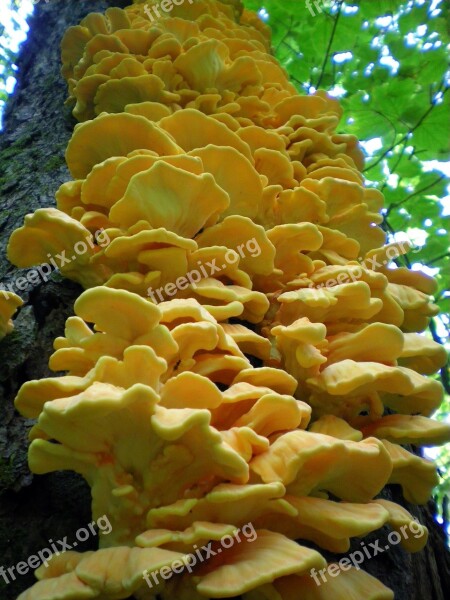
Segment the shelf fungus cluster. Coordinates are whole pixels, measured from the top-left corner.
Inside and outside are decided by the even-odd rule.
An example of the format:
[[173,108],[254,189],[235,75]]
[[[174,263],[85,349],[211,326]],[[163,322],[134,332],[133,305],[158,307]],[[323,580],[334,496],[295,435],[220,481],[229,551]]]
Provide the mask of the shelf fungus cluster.
[[[424,274],[390,266],[392,258],[408,251],[407,245],[386,244],[381,224],[382,194],[363,185],[361,152],[355,137],[336,133],[341,113],[338,103],[324,93],[301,97],[270,52],[270,35],[265,25],[236,1],[190,0],[170,3],[171,9],[156,16],[152,1],[88,16],[65,34],[62,45],[63,70],[77,123],[65,157],[73,178],[57,191],[57,208],[43,208],[26,217],[24,226],[13,233],[7,250],[11,261],[21,267],[32,266],[63,250],[70,257],[76,244],[103,228],[110,238],[107,246],[94,243],[60,270],[85,288],[50,359],[50,369],[68,374],[23,384],[15,402],[20,413],[36,420],[30,435],[29,465],[36,474],[71,468],[91,485],[93,517],[107,514],[113,528],[96,553],[66,552],[37,571],[38,583],[20,596],[21,600],[135,599],[192,600],[239,597],[245,600],[362,600],[389,600],[394,594],[371,575],[353,568],[317,587],[309,570],[326,568],[328,556],[349,551],[351,538],[361,538],[385,525],[398,532],[414,520],[404,508],[379,497],[386,484],[399,484],[408,503],[425,504],[437,480],[435,466],[404,447],[443,444],[449,437],[449,427],[429,418],[441,402],[442,388],[432,376],[446,361],[445,351],[421,333],[438,309],[431,302],[435,282]],[[217,549],[222,538],[251,522],[258,537],[231,546],[204,562],[149,587],[142,574],[169,566],[208,542]],[[163,289],[206,263],[220,266],[199,281],[187,282],[156,305],[149,296],[149,289]],[[401,537],[406,551],[419,551],[426,542],[427,529],[420,525],[421,536]],[[260,253],[237,252],[251,240]]]

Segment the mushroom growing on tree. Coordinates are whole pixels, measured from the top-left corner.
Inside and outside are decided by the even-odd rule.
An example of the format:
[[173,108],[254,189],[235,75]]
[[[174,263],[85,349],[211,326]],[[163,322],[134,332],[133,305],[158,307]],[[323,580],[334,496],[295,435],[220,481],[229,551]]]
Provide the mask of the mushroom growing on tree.
[[[439,345],[419,335],[437,310],[430,298],[435,284],[425,274],[390,268],[391,250],[398,255],[408,248],[386,243],[381,224],[382,194],[365,186],[362,175],[363,157],[355,137],[336,133],[341,113],[338,102],[323,92],[301,97],[270,52],[270,30],[238,1],[196,0],[173,5],[171,12],[149,20],[147,8],[159,5],[154,0],[90,14],[66,32],[62,44],[63,69],[75,118],[79,119],[65,153],[72,180],[63,182],[56,195],[57,208],[39,207],[10,237],[7,257],[20,268],[33,267],[50,255],[64,253],[72,257],[61,273],[85,288],[66,323],[65,335],[56,338],[49,369],[67,374],[25,382],[16,396],[16,407],[24,416],[38,420],[30,432],[29,465],[34,474],[73,469],[91,486],[93,518],[108,514],[113,528],[97,552],[67,552],[36,571],[39,582],[19,596],[20,600],[152,598],[194,600],[240,596],[245,600],[342,599],[389,600],[394,594],[380,581],[357,567],[318,587],[309,573],[338,561],[333,555],[348,552],[353,538],[364,537],[386,525],[396,531],[411,524],[415,518],[399,504],[379,497],[387,483],[400,484],[404,498],[412,504],[426,504],[437,479],[435,466],[402,445],[438,445],[450,440],[450,427],[430,418],[442,399],[442,386],[431,377],[447,359]],[[145,574],[186,560],[198,547],[209,543],[222,554],[149,587]],[[248,523],[254,524],[256,538],[222,551],[220,540]],[[419,525],[420,535],[402,541],[407,552],[421,551],[429,535],[426,527]],[[86,252],[72,256],[74,246],[87,238]],[[94,234],[101,228],[110,243],[101,246]],[[155,302],[154,289],[165,295]],[[196,269],[201,279],[188,277]]]

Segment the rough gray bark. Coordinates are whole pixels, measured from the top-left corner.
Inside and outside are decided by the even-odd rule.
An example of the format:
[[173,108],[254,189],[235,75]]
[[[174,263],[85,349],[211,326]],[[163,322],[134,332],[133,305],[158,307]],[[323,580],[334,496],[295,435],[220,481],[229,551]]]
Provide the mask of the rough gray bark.
[[[20,311],[15,323],[15,332],[0,342],[0,566],[11,567],[48,546],[50,540],[73,539],[76,531],[90,522],[90,499],[88,487],[74,474],[62,473],[33,477],[27,467],[27,433],[32,423],[21,418],[14,410],[13,399],[23,381],[49,376],[47,365],[54,338],[63,332],[65,319],[73,312],[73,302],[82,290],[77,285],[54,276],[52,280],[20,295],[28,302]],[[121,5],[119,1],[97,0],[78,0],[74,2],[53,0],[47,4],[38,3],[31,25],[30,35],[21,52],[19,83],[6,113],[4,133],[0,136],[0,283],[8,283],[23,274],[8,263],[5,254],[7,241],[12,231],[22,224],[24,215],[40,207],[54,205],[54,194],[60,184],[70,178],[64,162],[64,151],[75,123],[68,110],[63,105],[66,95],[66,86],[60,75],[59,41],[64,31],[90,11],[103,10],[109,5]],[[415,555],[406,554],[397,546],[365,563],[363,567],[396,591],[396,600],[444,600],[444,589],[450,589],[450,563],[442,530],[433,522],[431,505],[425,508],[408,507],[430,530],[430,542],[425,550]],[[0,576],[0,598],[7,600],[14,599],[34,582],[33,574],[19,575],[8,586]],[[387,529],[374,534],[366,543],[381,538],[381,548],[386,546]],[[96,547],[96,539],[92,538],[84,544],[79,544],[77,551]],[[403,503],[397,489],[389,489],[386,497]]]
[[[76,531],[90,522],[90,496],[88,486],[73,473],[59,473],[37,477],[30,476],[27,464],[27,435],[32,423],[20,417],[14,409],[13,400],[23,381],[49,376],[47,362],[52,350],[53,339],[63,333],[65,320],[73,311],[73,302],[81,291],[80,287],[55,275],[50,282],[36,286],[28,292],[18,292],[27,303],[21,310],[15,322],[15,331],[0,343],[0,566],[11,567],[49,545],[49,540],[73,539]],[[20,74],[16,91],[7,108],[4,131],[0,137],[0,283],[9,283],[26,273],[11,266],[6,259],[6,245],[11,232],[22,224],[24,215],[41,207],[55,205],[54,195],[60,184],[71,179],[64,160],[64,152],[75,123],[64,103],[67,93],[66,84],[60,75],[60,40],[67,27],[78,23],[88,12],[105,10],[108,6],[121,4],[107,0],[52,0],[47,4],[42,2],[35,6],[35,14],[30,23],[30,35],[22,49],[19,61]],[[12,600],[35,582],[33,574],[11,576],[9,586],[0,576],[0,599]],[[78,545],[80,549],[96,548],[96,539],[92,537],[87,543]]]

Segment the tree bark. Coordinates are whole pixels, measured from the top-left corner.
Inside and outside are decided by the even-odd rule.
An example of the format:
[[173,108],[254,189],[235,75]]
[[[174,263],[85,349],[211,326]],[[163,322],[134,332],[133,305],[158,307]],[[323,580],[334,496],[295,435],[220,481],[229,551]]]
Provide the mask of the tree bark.
[[[49,546],[50,540],[74,539],[75,531],[91,522],[90,491],[82,478],[73,473],[65,472],[35,477],[30,474],[27,462],[28,432],[33,423],[20,417],[14,409],[13,400],[23,382],[51,375],[47,365],[54,338],[63,334],[65,319],[73,313],[73,302],[83,290],[77,285],[54,274],[50,281],[35,286],[27,292],[16,291],[26,302],[15,320],[15,331],[0,343],[0,566],[11,567]],[[64,158],[64,152],[76,123],[64,103],[67,96],[67,86],[60,74],[60,43],[63,33],[69,26],[77,24],[88,12],[105,10],[111,5],[121,5],[118,1],[100,0],[50,0],[49,4],[39,3],[31,20],[29,37],[20,51],[18,84],[5,113],[4,130],[0,137],[0,283],[12,283],[28,271],[14,268],[6,259],[6,245],[13,230],[22,225],[24,216],[40,207],[55,206],[54,195],[60,184],[71,179]],[[0,599],[12,600],[36,581],[31,570],[26,575],[8,574],[9,584],[0,576]],[[88,541],[78,546],[79,550],[96,549],[96,539],[92,535]]]
[[[54,338],[63,334],[65,319],[73,313],[73,302],[81,292],[80,287],[54,274],[48,282],[37,285],[25,292],[18,292],[26,302],[15,319],[15,331],[0,343],[0,566],[12,567],[50,545],[51,540],[73,539],[76,531],[91,522],[89,487],[75,474],[66,472],[34,477],[30,474],[27,463],[28,432],[33,423],[20,417],[14,409],[13,400],[22,382],[51,375],[47,366]],[[60,75],[59,43],[64,31],[91,11],[103,11],[110,5],[126,5],[117,1],[99,0],[78,0],[74,2],[52,0],[47,4],[38,4],[31,22],[30,34],[20,53],[18,85],[5,113],[5,127],[0,139],[0,283],[11,283],[27,272],[13,268],[6,259],[6,245],[12,231],[22,225],[24,215],[41,207],[54,206],[54,194],[61,183],[70,179],[64,160],[64,152],[75,123],[64,103],[67,93],[66,84]],[[433,520],[434,507],[430,505],[422,508],[405,506],[430,529],[430,539],[426,549],[411,556],[396,546],[363,563],[363,567],[393,589],[397,600],[445,600],[445,589],[450,589],[450,562],[443,531]],[[11,600],[34,583],[33,572],[21,576],[14,570],[7,583],[0,575],[0,598]],[[388,545],[386,528],[369,537],[366,544],[379,538],[381,549]],[[385,491],[384,496],[405,505],[395,485]],[[81,551],[96,548],[96,538],[92,537],[76,549]],[[356,540],[353,551],[360,546]]]

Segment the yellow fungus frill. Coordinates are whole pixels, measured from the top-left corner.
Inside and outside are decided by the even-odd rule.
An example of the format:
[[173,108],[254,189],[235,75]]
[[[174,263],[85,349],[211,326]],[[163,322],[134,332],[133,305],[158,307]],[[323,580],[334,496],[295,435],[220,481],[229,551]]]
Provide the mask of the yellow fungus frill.
[[[437,479],[435,466],[401,446],[443,444],[450,438],[450,426],[428,418],[441,403],[442,387],[431,376],[445,364],[445,350],[421,334],[438,310],[431,297],[436,285],[427,275],[392,266],[392,261],[409,251],[408,244],[386,243],[382,223],[383,194],[364,185],[362,153],[355,137],[336,132],[342,112],[338,102],[322,91],[301,97],[270,52],[270,31],[237,0],[203,0],[159,3],[153,0],[91,14],[67,31],[62,42],[62,71],[69,85],[69,102],[78,121],[65,155],[73,180],[63,184],[56,194],[57,208],[39,208],[10,238],[7,257],[19,267],[33,266],[56,254],[71,258],[60,271],[85,287],[48,364],[65,375],[24,383],[16,398],[16,407],[24,416],[38,420],[30,432],[29,463],[35,474],[69,468],[81,474],[91,486],[93,516],[107,515],[113,528],[96,553],[64,553],[36,572],[40,581],[19,600],[80,600],[84,598],[190,600],[238,596],[250,600],[329,600],[391,600],[392,592],[362,570],[345,570],[326,584],[317,585],[309,571],[328,566],[320,552],[307,548],[311,542],[328,553],[348,552],[352,538],[365,536],[387,525],[397,532],[415,521],[403,507],[377,497],[388,483],[399,484],[408,502],[425,504]],[[219,550],[223,536],[232,535],[247,524],[254,526],[255,539],[235,544],[199,564],[149,587],[143,571],[158,571],[204,544]],[[415,523],[419,535],[400,540],[406,551],[417,552],[427,541],[427,529]]]
[[[313,551],[299,546],[268,532],[258,531],[258,544],[240,547],[239,551],[225,550],[221,559],[220,567],[209,573],[191,569],[196,579],[186,576],[156,584],[148,575],[153,589],[149,590],[142,578],[142,572],[157,573],[173,564],[178,570],[189,561],[187,555],[155,546],[147,548],[131,548],[121,547],[80,555],[70,551],[58,558],[54,558],[48,570],[38,570],[40,582],[19,596],[18,600],[45,600],[56,597],[63,599],[79,598],[84,599],[104,597],[125,598],[132,596],[141,600],[171,600],[175,598],[182,600],[200,600],[235,596],[239,593],[243,600],[297,600],[299,588],[304,599],[311,600],[329,600],[331,592],[336,600],[359,600],[364,597],[370,600],[393,600],[393,593],[376,579],[363,571],[352,568],[340,573],[339,577],[319,586],[310,578],[309,571],[313,568],[323,567],[326,563]],[[211,531],[209,539],[214,539]]]
[[246,25],[246,12],[240,24],[235,22],[235,16],[228,6],[217,2],[187,2],[174,6],[170,16],[151,20],[147,14],[153,4],[123,10],[111,9],[103,16],[90,15],[78,26],[69,29],[62,42],[63,73],[68,79],[71,103],[75,103],[74,114],[79,120],[85,120],[103,112],[122,112],[126,105],[146,102],[165,106],[169,112],[192,107],[211,113],[223,112],[251,119],[255,114],[265,116],[273,103],[293,95],[296,89],[288,82],[286,73],[269,53],[269,37],[262,23],[258,30],[252,24]]
[[[76,316],[68,318],[65,337],[56,339],[51,368],[68,371],[68,375],[23,384],[15,404],[24,415],[38,419],[30,434],[29,464],[33,472],[40,474],[68,468],[83,475],[92,488],[92,508],[95,519],[107,513],[113,530],[100,541],[112,553],[81,556],[58,571],[64,560],[51,561],[48,572],[36,587],[36,598],[50,598],[48,590],[66,586],[81,599],[87,585],[108,597],[112,574],[94,583],[81,566],[87,562],[94,571],[123,555],[123,598],[146,584],[127,571],[126,554],[134,551],[133,565],[141,564],[137,548],[159,545],[184,554],[166,555],[172,561],[192,551],[193,540],[179,531],[201,531],[200,523],[208,527],[204,543],[214,539],[210,531],[220,523],[231,532],[253,522],[259,543],[227,551],[219,562],[208,562],[193,583],[186,574],[167,585],[167,598],[182,586],[192,587],[192,597],[222,598],[226,578],[229,594],[241,594],[291,575],[303,576],[311,569],[327,564],[319,554],[289,541],[302,538],[332,552],[348,552],[351,538],[365,535],[392,521],[391,512],[402,516],[402,525],[413,519],[399,507],[387,508],[373,500],[393,475],[389,448],[374,438],[354,441],[306,431],[310,421],[311,407],[290,395],[296,383],[286,372],[268,367],[254,368],[238,346],[246,339],[244,326],[237,330],[220,324],[196,300],[176,300],[156,305],[130,292],[101,287],[86,291],[75,303]],[[253,349],[265,344],[252,334]],[[155,535],[165,540],[165,544],[154,544]],[[292,553],[292,562],[286,563],[286,553]],[[155,561],[166,556],[155,551]],[[281,563],[274,557],[280,552],[283,556]],[[265,560],[272,567],[262,569]]]
[[[266,583],[293,575],[300,577],[316,567],[322,567],[327,563],[316,551],[302,547],[278,534],[263,530],[255,531],[256,539],[250,542],[244,538],[244,542],[225,550],[218,556],[215,540],[233,533],[234,527],[202,525],[190,535],[187,531],[181,534],[160,530],[147,543],[149,547],[117,547],[83,555],[69,552],[50,563],[48,569],[40,569],[39,575],[41,580],[33,589],[35,595],[31,596],[26,592],[20,596],[20,600],[44,600],[57,591],[64,594],[70,591],[86,594],[67,597],[91,598],[100,597],[128,598],[132,593],[139,598],[182,598],[187,599],[232,597],[246,592]],[[176,581],[162,581],[158,585],[148,576],[155,589],[150,591],[142,575],[143,571],[158,573],[163,567],[168,567],[175,562],[187,571],[185,575],[176,577]],[[198,557],[199,566],[192,568],[189,554],[194,544],[182,542],[183,536],[199,543],[212,540],[211,551],[217,558],[210,559],[207,565],[202,565]],[[164,547],[174,547],[178,550],[170,550]]]
[[23,302],[20,297],[13,293],[0,290],[0,340],[10,333],[13,329],[12,317],[20,306],[22,306]]

